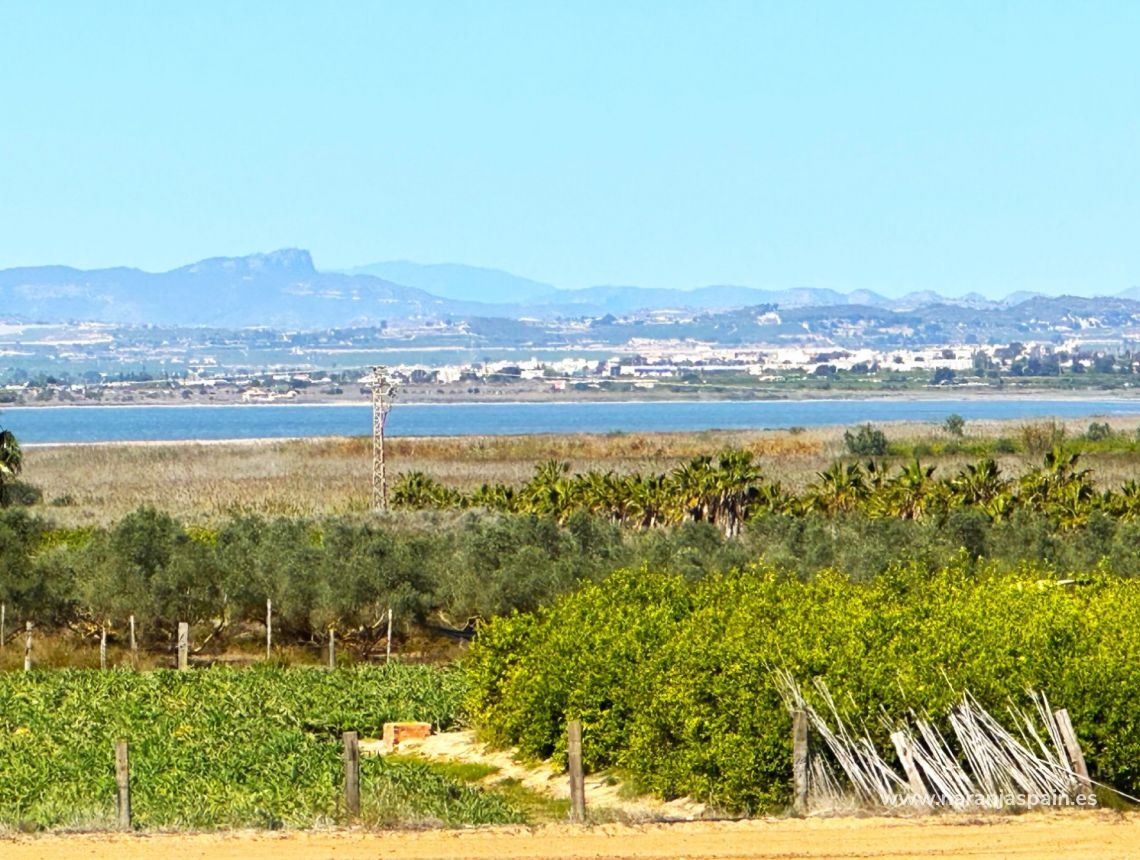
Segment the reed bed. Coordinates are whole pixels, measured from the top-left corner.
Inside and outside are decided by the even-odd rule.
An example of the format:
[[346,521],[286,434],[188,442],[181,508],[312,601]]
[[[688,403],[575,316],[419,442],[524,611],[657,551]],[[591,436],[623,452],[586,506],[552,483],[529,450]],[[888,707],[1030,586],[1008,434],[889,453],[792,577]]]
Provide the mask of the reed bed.
[[[207,524],[241,513],[299,516],[316,516],[366,512],[370,500],[371,442],[367,437],[333,437],[317,439],[63,445],[27,448],[23,478],[44,491],[43,509],[62,525],[74,526],[111,523],[144,504],[163,509],[188,522]],[[767,476],[798,492],[832,461],[847,456],[841,427],[784,430],[714,430],[692,433],[591,433],[485,437],[392,438],[388,442],[389,477],[416,470],[464,492],[492,482],[519,483],[531,476],[536,465],[549,460],[567,461],[572,471],[666,472],[696,456],[736,446],[756,454]],[[936,424],[916,422],[881,424],[893,444],[907,450],[892,459],[909,460],[915,453],[941,470],[953,471],[978,458],[968,443],[1005,438],[1016,443],[1018,451],[994,455],[1002,469],[1016,473],[1040,462],[1040,451],[1026,449],[1023,439],[1052,433],[1074,441],[1088,428],[1088,419],[1065,422],[970,421],[961,450],[950,454],[940,450],[954,440]],[[1114,445],[1086,451],[1082,463],[1103,486],[1116,486],[1137,475],[1140,453],[1135,419],[1106,419],[1117,438]]]

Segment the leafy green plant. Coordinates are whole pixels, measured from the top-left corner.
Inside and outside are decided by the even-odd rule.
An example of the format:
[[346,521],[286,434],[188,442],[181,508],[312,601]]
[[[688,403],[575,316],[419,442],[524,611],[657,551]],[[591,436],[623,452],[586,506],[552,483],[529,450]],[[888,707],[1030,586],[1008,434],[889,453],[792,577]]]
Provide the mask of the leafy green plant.
[[888,448],[888,441],[883,431],[868,423],[858,426],[853,434],[850,430],[844,432],[844,444],[849,454],[861,457],[886,455]]
[[1090,423],[1083,437],[1089,441],[1096,442],[1103,441],[1110,438],[1113,434],[1111,426],[1106,422],[1094,422]]
[[690,586],[676,576],[626,572],[567,597],[541,613],[494,620],[473,647],[467,667],[472,712],[485,736],[537,756],[562,754],[566,721],[581,717],[585,758],[590,768],[619,767],[665,798],[688,794],[728,810],[757,811],[778,808],[790,798],[790,722],[772,682],[771,670],[779,666],[802,678],[825,677],[847,718],[869,727],[882,749],[891,748],[881,713],[943,712],[963,688],[995,708],[1033,688],[1045,692],[1056,707],[1068,707],[1092,768],[1100,778],[1132,794],[1140,787],[1140,736],[1132,704],[1140,692],[1140,584],[1091,571],[1076,584],[1055,581],[1047,569],[1027,567],[1012,573],[970,566],[964,553],[954,564],[933,572],[923,566],[894,566],[867,584],[827,571],[805,582],[766,568],[707,578]]
[[[447,729],[461,717],[463,678],[455,671],[396,665],[332,672],[263,667],[247,670],[216,669],[188,672],[66,671],[0,674],[0,758],[5,764],[5,778],[0,781],[0,823],[31,821],[43,826],[101,826],[113,821],[114,778],[113,743],[120,738],[130,742],[133,811],[139,827],[305,826],[340,817],[341,732],[351,730],[378,737],[386,720],[421,719]],[[519,820],[501,801],[488,801],[443,775],[428,776],[420,767],[365,758],[363,765],[365,812],[386,823],[420,819],[457,823]]]

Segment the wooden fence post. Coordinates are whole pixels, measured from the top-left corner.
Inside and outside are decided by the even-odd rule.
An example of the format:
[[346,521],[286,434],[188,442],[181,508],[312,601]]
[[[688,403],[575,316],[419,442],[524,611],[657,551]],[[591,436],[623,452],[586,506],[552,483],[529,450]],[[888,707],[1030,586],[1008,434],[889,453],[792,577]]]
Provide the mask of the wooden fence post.
[[188,668],[188,656],[189,638],[188,623],[184,622],[178,623],[177,646],[177,667],[179,671],[186,671]]
[[345,807],[347,815],[352,819],[360,815],[360,758],[357,731],[343,732],[344,756],[344,777]]
[[26,630],[24,657],[24,672],[31,671],[32,667],[33,624],[30,620],[26,622],[25,632]]
[[571,807],[571,820],[576,823],[583,823],[585,819],[585,806],[584,775],[582,759],[582,744],[581,721],[575,719],[568,722],[567,748]]
[[335,629],[331,627],[329,628],[328,651],[328,663],[330,669],[336,669],[336,652]]
[[132,613],[129,617],[129,644],[131,655],[132,666],[137,669],[138,660],[135,625],[135,617]]
[[808,740],[808,720],[807,713],[802,710],[796,710],[793,715],[793,770],[794,798],[793,809],[796,814],[806,814],[808,806],[808,783],[809,779]]
[[1078,788],[1081,793],[1089,795],[1092,791],[1092,787],[1084,757],[1077,738],[1067,709],[1059,709],[1054,715],[1071,768],[1078,777]]
[[913,751],[906,734],[902,732],[894,732],[890,736],[901,764],[906,774],[911,791],[917,797],[929,802],[929,795],[920,773],[914,762]]
[[391,656],[392,623],[392,607],[389,605],[387,613],[387,626],[386,649],[386,663],[390,662]]
[[272,600],[267,598],[266,605],[266,660],[270,659],[272,650]]
[[124,740],[118,740],[115,746],[117,797],[117,821],[120,828],[125,829],[131,829],[130,775],[128,743]]
[[105,671],[107,668],[107,638],[105,624],[101,628],[100,644],[99,648],[100,666],[100,670]]

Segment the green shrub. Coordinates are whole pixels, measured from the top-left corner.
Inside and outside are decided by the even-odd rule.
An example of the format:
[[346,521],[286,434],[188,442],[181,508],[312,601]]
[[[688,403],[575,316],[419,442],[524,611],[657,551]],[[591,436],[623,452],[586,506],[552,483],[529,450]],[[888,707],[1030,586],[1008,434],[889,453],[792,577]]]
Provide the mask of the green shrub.
[[468,667],[474,716],[488,736],[537,756],[561,752],[567,719],[583,718],[585,757],[591,767],[619,766],[665,798],[689,794],[728,810],[761,812],[788,801],[790,776],[789,721],[772,682],[771,670],[785,667],[802,680],[825,677],[847,718],[868,726],[881,751],[892,749],[880,714],[943,713],[963,688],[997,711],[1008,699],[1023,700],[1027,687],[1045,692],[1055,707],[1068,707],[1097,777],[1133,794],[1140,786],[1140,731],[1133,704],[1140,695],[1140,582],[1090,574],[1077,586],[1057,585],[1047,570],[1027,567],[1013,574],[971,568],[964,553],[954,564],[933,573],[925,566],[893,566],[868,584],[829,572],[806,581],[763,569],[708,578],[686,589],[681,577],[627,572],[561,600],[547,611],[492,621],[473,647]]
[[889,445],[885,433],[869,423],[858,426],[854,434],[849,430],[844,432],[844,441],[847,452],[854,456],[882,456],[887,454]]
[[41,503],[43,499],[43,492],[37,487],[24,481],[12,480],[0,483],[0,507],[19,506],[27,507]]
[[993,452],[997,454],[1012,454],[1016,452],[1017,448],[1013,439],[1004,436],[1000,436],[994,440],[992,447]]
[[1084,436],[1088,441],[1098,442],[1109,439],[1114,434],[1108,422],[1091,422],[1088,427]]
[[943,424],[944,431],[953,436],[960,437],[964,436],[965,419],[957,413],[953,413],[946,418]]

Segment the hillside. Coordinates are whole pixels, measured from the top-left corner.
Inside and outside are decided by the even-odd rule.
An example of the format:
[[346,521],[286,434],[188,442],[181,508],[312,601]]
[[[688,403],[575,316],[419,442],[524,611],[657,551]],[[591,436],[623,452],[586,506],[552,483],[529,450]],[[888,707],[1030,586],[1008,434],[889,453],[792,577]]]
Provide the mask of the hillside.
[[477,331],[513,332],[528,343],[565,343],[570,331],[597,343],[623,343],[632,338],[692,338],[733,343],[816,341],[820,335],[838,344],[931,344],[981,340],[1056,339],[1074,331],[1116,333],[1140,325],[1140,304],[1128,294],[1097,298],[1016,294],[999,301],[972,294],[952,299],[927,290],[889,299],[866,289],[844,294],[830,289],[764,289],[725,285],[683,290],[604,285],[570,291],[494,269],[450,264],[424,265],[403,261],[374,264],[345,272],[319,271],[306,250],[285,249],[241,257],[215,257],[156,274],[129,267],[83,270],[60,266],[0,269],[0,319],[10,322],[97,322],[130,325],[209,327],[227,330],[254,327],[299,331],[370,327],[401,319],[460,326],[466,337]]
[[316,271],[308,251],[290,249],[235,258],[212,258],[157,274],[130,268],[112,268],[86,271],[58,266],[0,270],[0,302],[6,317],[10,314],[41,322],[78,321],[163,325],[185,324],[227,327],[266,326],[284,328],[311,328],[357,324],[375,324],[390,318],[444,314],[464,309],[464,305],[453,306],[429,293],[371,276]]

